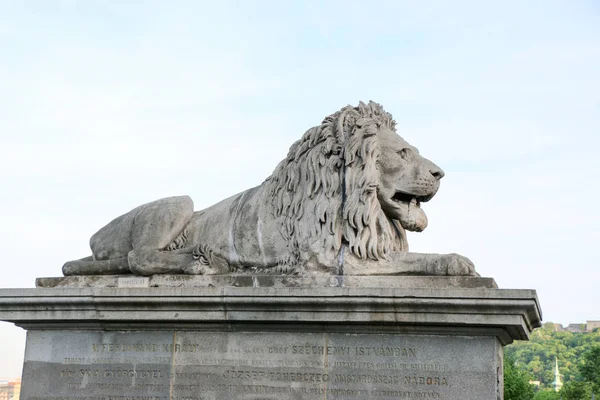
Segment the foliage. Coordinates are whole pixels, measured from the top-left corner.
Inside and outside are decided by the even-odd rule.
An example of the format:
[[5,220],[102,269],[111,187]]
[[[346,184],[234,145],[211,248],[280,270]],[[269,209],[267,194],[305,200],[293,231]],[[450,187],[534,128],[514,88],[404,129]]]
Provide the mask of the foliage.
[[541,389],[551,389],[554,378],[555,357],[558,358],[559,369],[564,383],[585,379],[577,366],[583,361],[583,355],[595,346],[600,346],[600,332],[590,332],[574,333],[567,331],[556,331],[554,323],[547,323],[541,328],[537,329],[532,333],[530,341],[517,342],[505,348],[505,355],[515,360],[515,365],[519,368],[530,374],[533,379],[541,381]]
[[579,369],[581,376],[585,381],[589,382],[593,385],[593,389],[594,393],[600,395],[600,345],[595,346],[586,352],[583,356],[583,361],[580,366]]
[[530,379],[530,375],[516,367],[513,360],[509,358],[504,359],[504,400],[531,400],[534,394],[533,386],[529,383]]
[[587,400],[591,398],[592,391],[591,388],[592,386],[589,382],[573,381],[565,384],[560,391],[560,395],[563,400]]
[[560,395],[552,389],[548,389],[544,390],[541,390],[537,392],[533,398],[533,400],[560,400]]

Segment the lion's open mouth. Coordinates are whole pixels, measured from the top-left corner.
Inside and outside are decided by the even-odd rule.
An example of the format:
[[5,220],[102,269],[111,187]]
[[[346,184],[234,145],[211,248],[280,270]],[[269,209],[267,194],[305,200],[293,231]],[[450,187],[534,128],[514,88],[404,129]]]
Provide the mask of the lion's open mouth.
[[420,203],[429,201],[433,196],[417,196],[399,191],[396,191],[394,195],[392,196],[392,200],[396,202],[400,202],[409,204],[412,206],[420,207]]
[[396,190],[393,196],[380,199],[382,208],[388,217],[399,221],[401,226],[406,230],[419,232],[426,228],[428,222],[425,213],[421,207],[421,203],[429,201],[434,196],[435,192],[428,195],[417,195]]

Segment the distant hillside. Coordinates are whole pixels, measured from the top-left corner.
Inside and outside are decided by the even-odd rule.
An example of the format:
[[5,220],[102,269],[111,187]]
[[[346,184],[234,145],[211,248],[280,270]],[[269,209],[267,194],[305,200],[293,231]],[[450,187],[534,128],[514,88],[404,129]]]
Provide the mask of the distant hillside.
[[585,332],[575,333],[567,331],[556,331],[555,324],[549,322],[533,332],[530,341],[519,341],[505,347],[505,354],[513,358],[518,368],[527,371],[533,379],[541,381],[543,388],[550,388],[554,378],[553,370],[555,357],[558,357],[559,371],[563,377],[564,383],[574,380],[578,377],[579,372],[576,367],[581,360],[582,354],[589,350],[595,345],[600,345],[600,332],[597,328],[592,332]]

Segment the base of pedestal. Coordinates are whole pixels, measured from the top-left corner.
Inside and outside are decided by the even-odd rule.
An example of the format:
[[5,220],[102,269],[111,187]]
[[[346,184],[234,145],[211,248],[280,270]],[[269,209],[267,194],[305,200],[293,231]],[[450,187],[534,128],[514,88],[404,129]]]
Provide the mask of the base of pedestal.
[[[0,290],[0,320],[10,321],[28,330],[21,398],[25,400],[113,400],[345,399],[444,399],[477,400],[502,398],[502,346],[516,340],[526,340],[531,330],[540,325],[540,311],[535,290],[502,290],[478,278],[460,283],[448,277],[445,288],[440,279],[403,280],[398,277],[387,277],[375,288],[373,280],[342,280],[338,286],[304,287],[298,283],[285,285],[279,276],[269,288],[258,285],[212,287],[197,285],[147,287],[66,287],[56,284],[54,288]],[[177,278],[161,277],[174,282]]]

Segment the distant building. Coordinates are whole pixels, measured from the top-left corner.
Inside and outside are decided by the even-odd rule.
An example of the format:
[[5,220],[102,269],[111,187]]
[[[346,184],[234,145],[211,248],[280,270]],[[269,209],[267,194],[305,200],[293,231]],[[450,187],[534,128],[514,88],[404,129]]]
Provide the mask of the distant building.
[[599,329],[600,327],[600,321],[592,321],[588,320],[586,326],[586,332],[591,332],[595,329]]
[[20,378],[12,381],[0,381],[0,400],[19,400],[20,396],[21,382]]
[[546,326],[551,325],[556,333],[557,332],[564,331],[568,331],[574,333],[592,332],[596,329],[600,329],[600,320],[587,320],[587,323],[572,323],[565,327],[564,328],[562,324],[549,322],[543,325]]
[[574,333],[578,333],[585,332],[586,330],[586,324],[570,324],[564,329],[567,331]]
[[552,384],[553,387],[556,392],[559,392],[563,385],[562,382],[561,377],[559,372],[557,358],[555,358],[555,378],[553,383]]

